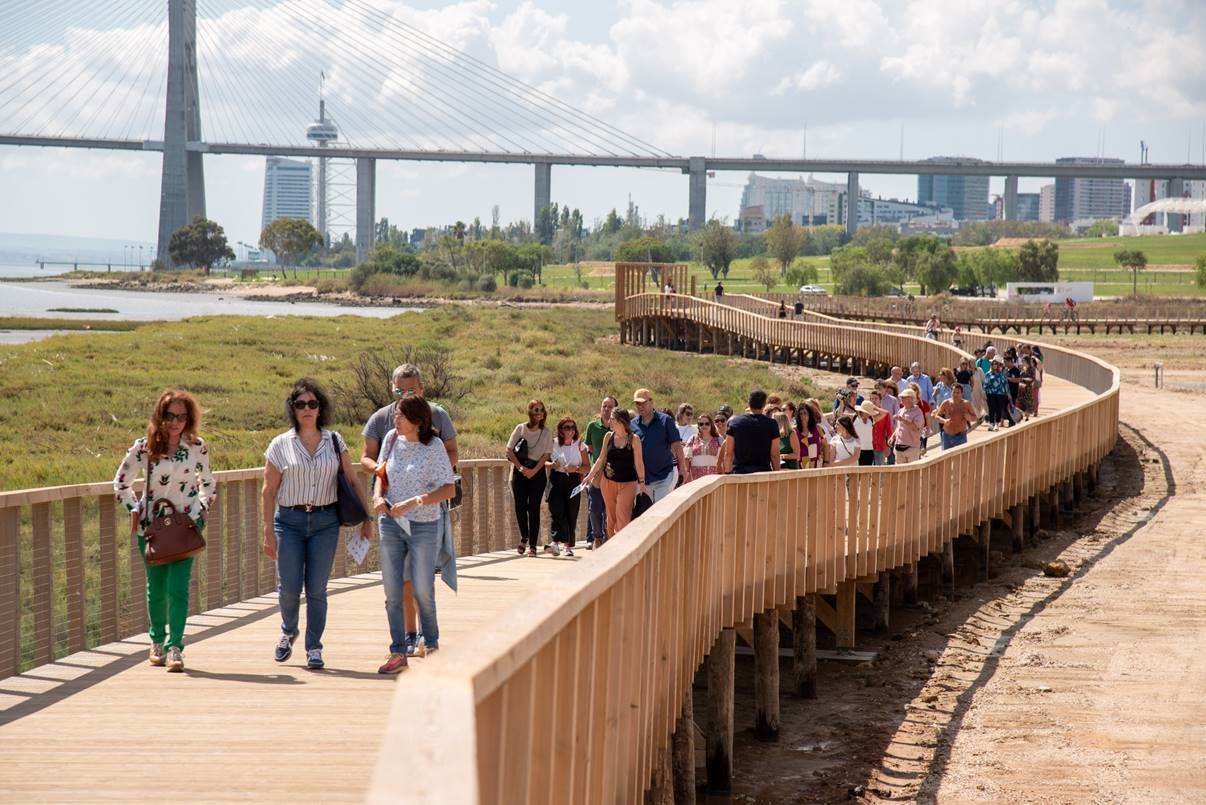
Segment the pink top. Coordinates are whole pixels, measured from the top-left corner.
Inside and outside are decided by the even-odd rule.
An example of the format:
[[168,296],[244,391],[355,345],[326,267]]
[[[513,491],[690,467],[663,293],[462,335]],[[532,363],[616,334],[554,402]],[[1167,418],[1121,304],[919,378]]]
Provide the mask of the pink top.
[[717,457],[721,447],[721,440],[715,436],[705,441],[696,433],[685,443],[684,452],[689,465],[689,473],[688,482],[704,477],[718,473]]

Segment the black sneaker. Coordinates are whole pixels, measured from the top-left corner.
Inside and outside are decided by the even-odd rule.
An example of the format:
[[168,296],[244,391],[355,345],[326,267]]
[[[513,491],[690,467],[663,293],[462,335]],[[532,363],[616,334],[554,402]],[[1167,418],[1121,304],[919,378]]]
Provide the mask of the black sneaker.
[[290,635],[282,634],[274,650],[274,658],[276,662],[285,662],[291,657],[292,651],[292,645],[299,635],[299,631],[295,631]]

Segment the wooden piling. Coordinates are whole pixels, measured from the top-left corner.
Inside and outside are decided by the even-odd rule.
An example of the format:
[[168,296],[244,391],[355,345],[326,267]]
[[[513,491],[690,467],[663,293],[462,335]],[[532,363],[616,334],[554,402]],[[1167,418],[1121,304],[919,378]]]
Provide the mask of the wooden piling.
[[891,589],[890,585],[891,575],[890,571],[881,571],[874,590],[873,613],[874,617],[873,628],[876,632],[887,632],[890,627],[890,603]]
[[949,599],[953,599],[954,587],[954,543],[952,539],[944,544],[941,557],[941,568],[944,593]]
[[706,660],[708,685],[707,702],[705,759],[707,779],[707,792],[717,794],[731,793],[732,773],[734,679],[734,667],[736,634],[732,628],[726,628],[721,631]]
[[692,688],[689,684],[686,690],[680,715],[677,721],[672,741],[672,750],[673,794],[675,803],[694,803],[696,794],[695,759],[695,747],[694,734],[695,730],[693,696]]
[[816,612],[814,595],[797,596],[792,616],[793,644],[792,687],[796,696],[804,698],[817,698],[816,678],[817,674],[816,639]]
[[780,727],[780,714],[779,697],[780,685],[779,662],[779,622],[777,612],[771,610],[755,615],[753,619],[755,712],[755,736],[762,741],[778,741]]
[[987,519],[979,525],[978,566],[978,581],[984,581],[988,580],[991,544],[992,523],[992,519]]
[[1023,511],[1023,507],[1019,505],[1014,505],[1011,510],[1012,546],[1013,552],[1017,553],[1023,550],[1025,541],[1025,527]]

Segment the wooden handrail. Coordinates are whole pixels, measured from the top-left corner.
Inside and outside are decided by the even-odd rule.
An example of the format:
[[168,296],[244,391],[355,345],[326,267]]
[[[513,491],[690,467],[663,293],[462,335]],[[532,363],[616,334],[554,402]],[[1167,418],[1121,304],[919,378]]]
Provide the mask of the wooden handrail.
[[[950,451],[927,461],[894,467],[842,468],[709,478],[681,487],[617,535],[606,550],[560,574],[519,612],[504,615],[474,646],[447,646],[439,677],[417,674],[400,680],[393,710],[398,722],[382,743],[370,800],[389,802],[403,772],[411,799],[421,802],[637,802],[668,742],[686,689],[719,631],[802,596],[916,560],[979,524],[1099,461],[1111,450],[1117,431],[1118,371],[1075,351],[1051,348],[1047,370],[1096,392],[1092,400],[1030,422],[1000,437]],[[964,354],[945,344],[910,335],[830,323],[782,321],[696,299],[638,293],[616,301],[619,320],[658,316],[726,330],[782,348],[802,348],[884,362],[923,357],[929,365]],[[440,715],[437,728],[408,729],[415,706]]]

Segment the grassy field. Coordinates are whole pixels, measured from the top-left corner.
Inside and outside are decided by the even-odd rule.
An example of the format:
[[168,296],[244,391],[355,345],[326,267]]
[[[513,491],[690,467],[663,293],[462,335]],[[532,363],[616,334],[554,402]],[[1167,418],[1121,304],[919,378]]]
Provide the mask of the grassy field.
[[[150,406],[161,389],[179,385],[194,391],[207,413],[202,433],[211,441],[216,469],[260,466],[267,441],[286,427],[281,401],[298,376],[310,375],[327,384],[350,381],[351,367],[363,351],[391,352],[406,345],[445,344],[468,397],[451,408],[461,433],[459,444],[464,457],[501,457],[503,443],[533,397],[544,399],[553,417],[570,412],[584,426],[607,391],[623,398],[639,386],[654,390],[659,408],[689,401],[700,408],[713,409],[725,401],[737,406],[753,386],[765,386],[797,399],[815,392],[802,384],[787,388],[762,365],[739,360],[619,346],[612,311],[572,308],[526,310],[450,307],[379,320],[355,317],[274,319],[245,317],[215,317],[142,325],[135,332],[56,336],[37,343],[0,347],[0,370],[5,400],[0,409],[0,491],[110,479],[126,447],[143,431]],[[352,445],[359,445],[361,422],[336,423]]]

